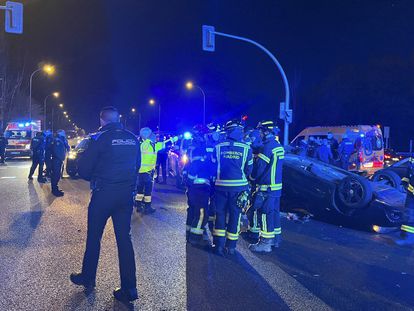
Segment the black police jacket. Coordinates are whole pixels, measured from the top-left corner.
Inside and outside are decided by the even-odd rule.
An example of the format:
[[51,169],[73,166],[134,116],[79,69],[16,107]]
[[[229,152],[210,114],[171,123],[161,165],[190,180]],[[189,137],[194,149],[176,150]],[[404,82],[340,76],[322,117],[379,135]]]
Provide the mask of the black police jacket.
[[0,150],[4,150],[8,144],[8,142],[7,138],[3,137],[0,137]]
[[66,152],[70,150],[70,148],[66,139],[66,138],[59,135],[56,135],[51,143],[51,147],[52,157],[53,159],[57,159],[63,162],[64,161],[66,156]]
[[40,158],[44,157],[45,145],[45,140],[43,136],[39,137],[40,136],[35,136],[37,137],[32,138],[30,147],[33,153],[33,156],[36,157]]
[[135,187],[136,183],[138,169],[140,166],[140,153],[139,142],[136,136],[122,127],[121,123],[111,123],[101,128],[97,133],[90,135],[90,141],[87,148],[79,159],[78,164],[78,170],[79,174],[82,178],[91,182],[91,188],[116,189],[128,187]]

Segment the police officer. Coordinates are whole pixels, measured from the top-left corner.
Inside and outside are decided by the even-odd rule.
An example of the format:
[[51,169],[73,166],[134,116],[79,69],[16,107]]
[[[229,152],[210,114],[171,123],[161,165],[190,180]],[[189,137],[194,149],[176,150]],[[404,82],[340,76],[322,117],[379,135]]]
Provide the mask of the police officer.
[[[159,150],[157,154],[156,173],[156,177],[155,182],[157,183],[161,182],[162,184],[167,184],[167,167],[168,153],[167,144],[164,144],[163,148]],[[158,135],[157,138],[158,142],[162,143],[165,139],[165,137],[163,136]],[[162,182],[160,180],[160,170],[162,173]]]
[[327,141],[328,145],[330,148],[334,159],[336,160],[338,157],[338,149],[339,145],[338,140],[334,137],[333,133],[329,131],[327,134]]
[[[229,254],[234,254],[239,235],[239,230],[241,214],[241,207],[237,204],[239,197],[244,196],[249,189],[247,177],[251,174],[253,162],[251,148],[246,144],[241,142],[243,138],[243,127],[239,121],[230,121],[226,123],[225,129],[227,137],[224,141],[215,146],[213,154],[213,159],[217,164],[215,190],[215,198],[216,216],[213,234],[214,238],[215,252],[219,255],[224,255],[224,247],[226,247]],[[226,220],[228,214],[228,222]]]
[[406,223],[401,226],[401,238],[395,242],[396,244],[402,246],[410,246],[414,245],[414,158],[411,157],[409,160],[408,172],[407,177],[403,178],[402,180],[406,187],[407,193],[405,204],[406,218]]
[[209,219],[209,203],[215,172],[211,157],[208,151],[203,131],[197,128],[193,135],[192,148],[189,148],[189,160],[182,171],[185,178],[187,186],[188,207],[187,212],[187,222],[186,220],[188,241],[193,245],[206,246],[210,244],[207,239],[203,239],[203,234],[205,234],[205,227]]
[[5,156],[6,148],[8,144],[8,141],[6,137],[1,133],[0,134],[0,163],[4,164],[5,162]]
[[263,146],[262,150],[257,156],[250,179],[253,180],[256,186],[256,190],[253,201],[253,209],[257,211],[256,216],[256,220],[260,225],[260,240],[255,244],[250,245],[249,249],[254,252],[272,252],[272,246],[278,246],[280,241],[281,232],[280,219],[280,200],[282,185],[282,168],[284,156],[284,149],[280,143],[276,140],[274,129],[276,125],[271,121],[261,121],[257,128],[261,131],[261,135],[263,140]]
[[353,142],[349,139],[347,134],[344,134],[341,143],[339,144],[338,153],[340,158],[341,166],[342,169],[347,170],[349,169],[349,164],[351,155],[355,152],[353,151],[355,151]]
[[320,146],[317,148],[316,153],[316,158],[321,161],[329,164],[333,159],[333,155],[329,146],[328,141],[327,139],[323,139]]
[[51,130],[46,130],[45,133],[45,162],[46,170],[45,177],[51,178],[52,164],[52,143],[54,138]]
[[306,157],[308,154],[308,144],[306,140],[305,139],[301,139],[299,143],[298,150],[298,155],[304,157]]
[[33,179],[33,175],[37,167],[38,167],[38,179],[37,177],[38,182],[43,183],[45,182],[45,178],[43,176],[44,157],[45,149],[45,140],[43,135],[41,132],[37,132],[34,138],[32,139],[30,147],[32,151],[32,166],[31,166],[29,174],[28,179],[31,180]]
[[66,157],[66,152],[70,151],[70,148],[66,139],[64,130],[58,130],[56,134],[51,143],[51,160],[52,164],[51,173],[51,184],[52,194],[58,197],[64,196],[64,192],[59,189],[58,186],[62,173],[63,163]]
[[71,274],[71,281],[75,284],[87,287],[95,287],[95,282],[100,250],[100,243],[108,218],[112,218],[118,249],[121,283],[121,287],[112,292],[116,299],[123,301],[132,301],[138,298],[136,286],[136,270],[134,252],[130,234],[131,216],[133,208],[133,194],[135,190],[137,174],[140,158],[138,140],[134,134],[124,129],[119,120],[119,113],[115,107],[106,107],[101,110],[100,117],[101,129],[95,134],[91,135],[90,144],[79,161],[78,166],[80,176],[91,182],[92,195],[88,210],[88,225],[86,247],[81,273]]

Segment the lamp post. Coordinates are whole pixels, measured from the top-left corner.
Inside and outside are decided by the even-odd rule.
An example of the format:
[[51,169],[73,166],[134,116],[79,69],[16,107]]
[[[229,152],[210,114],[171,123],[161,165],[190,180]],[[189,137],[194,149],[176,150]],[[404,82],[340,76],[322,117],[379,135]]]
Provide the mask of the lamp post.
[[[161,115],[161,105],[162,104],[158,103],[158,133],[160,133],[160,129]],[[150,105],[154,106],[156,103],[154,99],[150,99],[149,102]]]
[[[59,92],[54,92],[50,94],[45,97],[44,102],[44,128],[46,131],[46,118],[47,114],[46,113],[46,109],[47,99],[52,96],[56,98],[59,98],[60,94]],[[53,116],[52,117],[53,119]]]
[[54,66],[49,64],[46,64],[32,72],[31,76],[30,74],[29,89],[29,118],[31,121],[32,115],[32,90],[33,78],[36,73],[42,71],[46,73],[48,75],[53,75],[55,72],[55,68]]
[[203,125],[207,124],[206,123],[206,96],[204,91],[199,85],[195,84],[191,81],[189,81],[186,83],[186,87],[188,90],[192,90],[195,87],[199,89],[201,92],[203,96]]

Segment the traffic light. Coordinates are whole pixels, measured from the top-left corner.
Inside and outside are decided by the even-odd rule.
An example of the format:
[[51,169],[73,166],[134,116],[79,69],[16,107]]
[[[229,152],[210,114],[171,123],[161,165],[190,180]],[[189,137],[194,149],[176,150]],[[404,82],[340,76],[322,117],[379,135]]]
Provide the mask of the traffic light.
[[23,32],[23,4],[21,3],[16,2],[12,1],[8,1],[6,2],[5,11],[5,31],[9,33],[20,34],[24,33]]
[[214,52],[215,50],[215,30],[214,26],[203,25],[202,28],[202,47],[204,51]]

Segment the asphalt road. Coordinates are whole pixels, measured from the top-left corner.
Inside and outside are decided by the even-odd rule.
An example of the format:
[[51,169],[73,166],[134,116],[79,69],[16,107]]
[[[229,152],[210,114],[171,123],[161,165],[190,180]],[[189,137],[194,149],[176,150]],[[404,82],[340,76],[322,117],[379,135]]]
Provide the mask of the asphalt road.
[[414,310],[414,249],[393,246],[388,237],[327,224],[312,220],[303,224],[283,219],[283,243],[279,249],[270,255],[254,255],[247,249],[248,243],[241,238],[238,245],[239,253],[232,258],[220,258],[204,250],[185,245],[185,216],[186,202],[184,193],[171,186],[156,186],[154,197],[156,213],[149,216],[141,216],[134,213],[132,221],[132,236],[136,255],[138,286],[140,298],[136,303],[126,306],[113,300],[112,291],[119,283],[116,247],[112,224],[108,224],[103,238],[96,290],[89,294],[69,282],[69,274],[80,269],[84,248],[86,229],[86,209],[89,198],[88,184],[82,180],[63,179],[60,186],[65,192],[64,198],[55,198],[50,195],[50,185],[27,181],[29,163],[25,161],[13,161],[0,168],[0,310],[230,310]]

